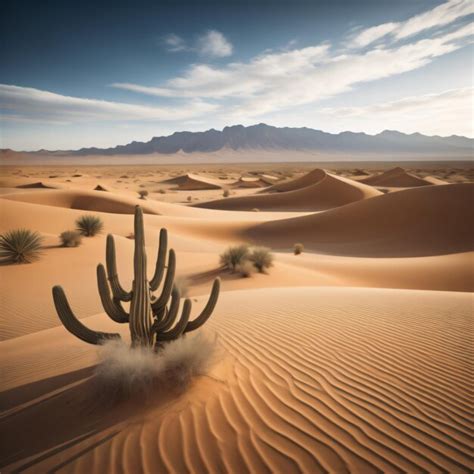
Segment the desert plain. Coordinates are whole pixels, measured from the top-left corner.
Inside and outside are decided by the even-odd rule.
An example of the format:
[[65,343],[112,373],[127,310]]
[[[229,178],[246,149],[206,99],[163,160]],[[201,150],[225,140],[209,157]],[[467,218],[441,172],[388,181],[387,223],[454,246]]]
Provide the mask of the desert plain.
[[[398,163],[288,163],[100,165],[1,166],[0,173],[0,231],[26,227],[44,236],[41,258],[27,265],[0,265],[1,314],[1,443],[0,468],[2,472],[292,473],[473,472],[473,408],[474,172],[470,163],[428,162]],[[123,400],[102,400],[95,381],[100,349],[77,339],[62,326],[53,306],[51,287],[63,285],[75,314],[94,330],[120,332],[126,340],[128,328],[117,325],[104,314],[97,290],[94,267],[105,258],[105,235],[115,235],[119,272],[123,285],[132,285],[133,213],[138,204],[144,211],[146,242],[151,273],[161,227],[168,229],[170,246],[176,250],[178,275],[197,312],[206,302],[214,277],[222,278],[221,292],[214,314],[198,332],[215,341],[214,354],[206,372],[196,377],[181,391],[160,387],[150,393]],[[274,255],[274,266],[246,277],[223,267],[218,257],[231,245],[267,246]],[[74,248],[62,248],[57,235],[74,227],[76,219],[85,213],[101,216],[105,230]],[[304,244],[302,254],[293,254],[296,243]],[[138,198],[140,189],[149,192],[145,199]]]

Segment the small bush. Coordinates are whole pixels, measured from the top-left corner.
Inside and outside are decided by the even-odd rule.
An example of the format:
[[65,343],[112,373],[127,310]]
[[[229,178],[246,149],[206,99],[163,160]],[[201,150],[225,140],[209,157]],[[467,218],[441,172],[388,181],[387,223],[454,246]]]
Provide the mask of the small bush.
[[297,244],[294,244],[293,252],[294,250],[294,255],[298,255],[302,253],[304,249],[304,245],[301,243],[296,243]]
[[166,194],[166,190],[164,189],[160,189],[159,188],[158,193],[162,194]]
[[80,232],[73,230],[67,230],[69,231],[65,231],[60,234],[60,239],[63,247],[77,247],[81,244],[82,240],[82,236]]
[[140,189],[138,192],[138,193],[140,197],[140,199],[144,199],[148,196],[149,192],[148,191],[144,189]]
[[40,250],[43,239],[38,232],[33,231],[26,229],[15,229],[0,235],[0,257],[3,262],[14,263],[29,263],[39,258],[41,252]]
[[84,215],[79,217],[76,221],[77,230],[83,235],[87,237],[93,236],[101,232],[103,228],[103,223],[99,216],[91,215]]
[[246,260],[236,266],[235,271],[240,274],[243,278],[247,278],[251,277],[255,270],[253,263],[248,260]]
[[187,196],[187,201],[190,202],[192,201],[192,196]]
[[241,264],[249,258],[249,247],[246,245],[230,246],[225,252],[220,255],[220,263],[232,271],[236,270],[237,265]]
[[227,188],[225,191],[224,189],[223,196],[225,198],[226,198],[230,196],[230,192]]
[[252,250],[252,252],[249,257],[249,259],[260,273],[263,273],[267,269],[273,266],[273,259],[274,259],[273,255],[269,249],[265,247],[257,247]]

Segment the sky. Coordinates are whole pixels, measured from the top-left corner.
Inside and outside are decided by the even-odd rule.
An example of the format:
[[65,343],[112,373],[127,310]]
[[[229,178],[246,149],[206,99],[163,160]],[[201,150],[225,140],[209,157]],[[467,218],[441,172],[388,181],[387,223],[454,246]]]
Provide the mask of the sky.
[[334,133],[348,130],[376,134],[386,129],[445,136],[456,134],[473,137],[473,70],[474,2],[470,0],[433,1],[429,0],[319,0],[119,1],[39,1],[3,0],[0,11],[0,147],[18,150],[73,149],[92,146],[108,147],[170,134],[176,131],[200,131],[237,124],[250,125],[263,122],[274,126],[307,127]]

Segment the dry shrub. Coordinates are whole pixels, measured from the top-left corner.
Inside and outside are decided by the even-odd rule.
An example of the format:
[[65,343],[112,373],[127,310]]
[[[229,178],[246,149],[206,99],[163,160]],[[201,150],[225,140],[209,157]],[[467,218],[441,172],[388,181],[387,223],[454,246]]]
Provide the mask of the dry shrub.
[[225,191],[224,189],[223,196],[225,198],[226,198],[230,196],[230,192],[227,188]]
[[257,270],[261,273],[265,272],[265,270],[273,266],[273,259],[274,259],[273,255],[269,249],[265,247],[255,247],[249,257],[249,259],[253,264]]
[[252,275],[255,271],[255,266],[248,260],[246,260],[236,266],[235,271],[236,272],[240,274],[243,278],[248,278],[252,276]]
[[230,246],[225,252],[220,255],[220,263],[230,270],[235,272],[237,265],[241,264],[248,259],[249,255],[249,249],[248,245]]
[[301,243],[298,243],[294,244],[294,255],[298,255],[302,253],[304,249],[304,245]]
[[82,235],[80,232],[73,230],[67,230],[69,231],[65,231],[60,234],[61,245],[64,247],[78,247],[82,242]]
[[214,360],[216,345],[216,339],[210,339],[201,332],[194,336],[186,336],[166,344],[158,353],[151,348],[140,347],[131,349],[124,341],[108,341],[101,346],[99,352],[99,362],[95,370],[95,381],[100,395],[110,400],[120,400],[136,394],[149,395],[154,389],[180,391],[185,390],[194,377],[206,374]]

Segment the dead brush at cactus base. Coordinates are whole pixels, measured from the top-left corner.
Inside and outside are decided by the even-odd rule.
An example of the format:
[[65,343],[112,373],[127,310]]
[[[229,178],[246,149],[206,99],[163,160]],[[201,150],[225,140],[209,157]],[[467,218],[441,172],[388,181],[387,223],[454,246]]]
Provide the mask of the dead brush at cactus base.
[[124,341],[117,340],[105,342],[99,349],[99,362],[95,370],[94,382],[99,396],[105,400],[122,401],[133,395],[152,395],[155,390],[181,392],[185,390],[195,377],[206,375],[210,367],[216,359],[217,347],[217,341],[199,332],[194,336],[186,336],[164,345],[163,349],[157,352],[148,347],[142,347],[130,348]]

